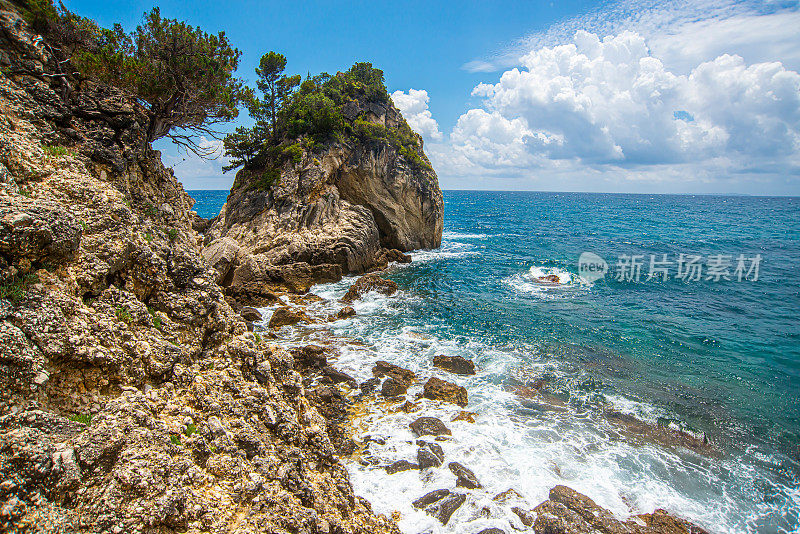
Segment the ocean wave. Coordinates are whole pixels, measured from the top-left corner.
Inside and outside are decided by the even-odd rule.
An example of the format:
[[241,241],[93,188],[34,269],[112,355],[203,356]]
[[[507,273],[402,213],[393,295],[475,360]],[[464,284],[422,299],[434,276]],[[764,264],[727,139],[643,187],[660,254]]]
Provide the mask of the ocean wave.
[[441,248],[432,250],[424,250],[416,251],[411,253],[412,259],[411,265],[428,262],[454,259],[472,256],[478,256],[482,253],[475,249],[475,245],[469,243],[451,242],[443,242]]
[[462,233],[450,231],[442,233],[442,238],[447,240],[458,239],[485,239],[490,236],[486,234],[480,233]]

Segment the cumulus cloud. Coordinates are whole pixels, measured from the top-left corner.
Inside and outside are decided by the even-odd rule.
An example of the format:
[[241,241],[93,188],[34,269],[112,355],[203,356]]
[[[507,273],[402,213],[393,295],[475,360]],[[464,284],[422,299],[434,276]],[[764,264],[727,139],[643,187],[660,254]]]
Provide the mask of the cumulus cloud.
[[438,123],[432,116],[431,111],[428,109],[429,97],[426,90],[409,89],[408,93],[399,90],[392,93],[391,97],[395,105],[401,112],[411,128],[428,140],[440,140],[443,136],[439,129]]
[[579,30],[569,44],[533,49],[520,58],[521,67],[504,72],[497,83],[477,85],[472,95],[483,99],[483,109],[473,109],[462,115],[450,137],[450,150],[439,148],[434,162],[460,161],[460,167],[471,164],[477,168],[553,167],[553,162],[568,161],[596,167],[609,166],[618,167],[693,164],[716,165],[727,170],[759,167],[759,161],[788,170],[796,169],[800,142],[800,75],[777,62],[747,64],[742,57],[725,54],[695,66],[687,75],[674,72],[654,55],[642,35],[628,31],[601,39],[596,34]]

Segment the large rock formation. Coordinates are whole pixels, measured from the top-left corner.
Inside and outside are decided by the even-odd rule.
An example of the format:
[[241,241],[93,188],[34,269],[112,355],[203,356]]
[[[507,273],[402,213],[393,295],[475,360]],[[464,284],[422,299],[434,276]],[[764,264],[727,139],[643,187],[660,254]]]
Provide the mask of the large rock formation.
[[245,323],[230,307],[201,253],[202,238],[193,228],[192,200],[141,137],[147,119],[134,99],[112,89],[77,80],[60,81],[47,48],[10,5],[0,1],[0,482],[0,532],[315,532],[398,533],[395,523],[372,513],[368,503],[354,495],[345,470],[331,445],[332,427],[315,406],[315,396],[308,393],[289,353],[246,331]]
[[[329,144],[315,152],[306,151],[297,163],[291,159],[283,164],[278,181],[266,190],[255,186],[257,171],[240,170],[226,204],[206,235],[207,247],[203,255],[219,270],[219,283],[236,286],[255,281],[275,283],[297,269],[310,270],[306,265],[339,267],[342,273],[362,273],[384,265],[398,255],[394,252],[440,247],[443,221],[443,201],[437,178],[422,150],[422,140],[417,135],[420,166],[411,161],[389,143],[369,144],[353,139],[344,139]],[[363,103],[354,100],[344,112],[348,119],[367,118],[371,123],[394,129],[405,120],[393,104]],[[311,281],[326,281],[335,276],[335,268],[324,267],[321,273],[311,272]]]

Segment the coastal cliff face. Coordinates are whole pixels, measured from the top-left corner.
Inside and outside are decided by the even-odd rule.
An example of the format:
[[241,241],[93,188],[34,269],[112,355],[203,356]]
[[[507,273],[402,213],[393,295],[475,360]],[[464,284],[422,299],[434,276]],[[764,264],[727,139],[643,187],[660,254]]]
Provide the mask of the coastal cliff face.
[[367,502],[355,496],[330,440],[331,428],[295,369],[292,355],[247,331],[245,321],[232,311],[201,253],[202,238],[193,228],[192,200],[141,137],[148,124],[135,99],[110,88],[47,75],[58,72],[45,46],[9,4],[0,4],[0,477],[0,532],[398,532],[393,522],[372,513]]
[[[220,283],[236,286],[252,282],[275,282],[275,266],[292,266],[309,270],[307,266],[329,266],[316,269],[315,281],[329,281],[337,278],[337,273],[361,273],[385,266],[402,252],[440,247],[443,222],[443,201],[437,178],[422,150],[422,139],[418,138],[418,163],[411,161],[391,144],[368,144],[358,140],[346,139],[331,143],[316,151],[304,151],[298,159],[285,162],[279,170],[279,177],[268,190],[252,186],[258,174],[250,170],[240,171],[226,204],[206,234],[207,245],[204,255],[218,269]],[[370,123],[387,128],[395,128],[405,120],[390,101],[387,105],[352,101],[342,112],[348,121],[364,116]]]

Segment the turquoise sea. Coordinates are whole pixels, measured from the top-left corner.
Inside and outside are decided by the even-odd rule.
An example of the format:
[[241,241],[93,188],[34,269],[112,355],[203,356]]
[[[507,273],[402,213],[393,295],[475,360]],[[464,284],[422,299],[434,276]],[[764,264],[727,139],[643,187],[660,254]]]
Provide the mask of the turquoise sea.
[[[386,274],[402,288],[397,298],[371,297],[357,304],[357,318],[331,323],[336,339],[357,340],[357,345],[341,341],[339,366],[361,379],[368,378],[371,362],[382,358],[429,376],[433,354],[458,354],[474,359],[480,370],[476,376],[455,378],[471,392],[469,410],[478,413],[476,423],[456,422],[444,452],[473,469],[486,487],[486,506],[492,506],[491,495],[514,486],[535,506],[555,483],[569,485],[623,516],[663,507],[716,532],[790,532],[800,530],[800,198],[511,192],[445,191],[445,233],[441,250],[415,252],[412,265],[394,267]],[[373,413],[360,424],[366,434],[383,436],[384,445],[371,445],[371,460],[349,465],[355,488],[381,512],[401,511],[404,532],[456,532],[431,521],[406,503],[446,481],[446,474],[422,476],[418,471],[388,476],[376,464],[415,456],[406,425],[414,414]],[[455,524],[507,528],[511,519],[499,509],[488,517],[480,514],[480,495],[459,510]],[[594,281],[579,275],[578,259],[582,252],[593,252],[609,262],[610,273]],[[224,202],[227,192],[190,191],[200,216],[214,216]],[[671,429],[711,444],[701,453],[652,437]],[[681,253],[686,265],[693,255],[702,272],[697,280],[675,278]],[[640,281],[615,278],[632,256],[642,257]],[[668,262],[669,279],[647,279],[651,256]],[[351,279],[313,288],[328,299],[341,296]],[[608,415],[621,413],[644,423],[637,431]],[[323,334],[297,331],[298,343]],[[548,274],[558,278],[558,284],[546,282]],[[759,258],[757,281],[753,260]],[[721,277],[712,275],[715,262]],[[737,271],[741,257],[745,271]]]

